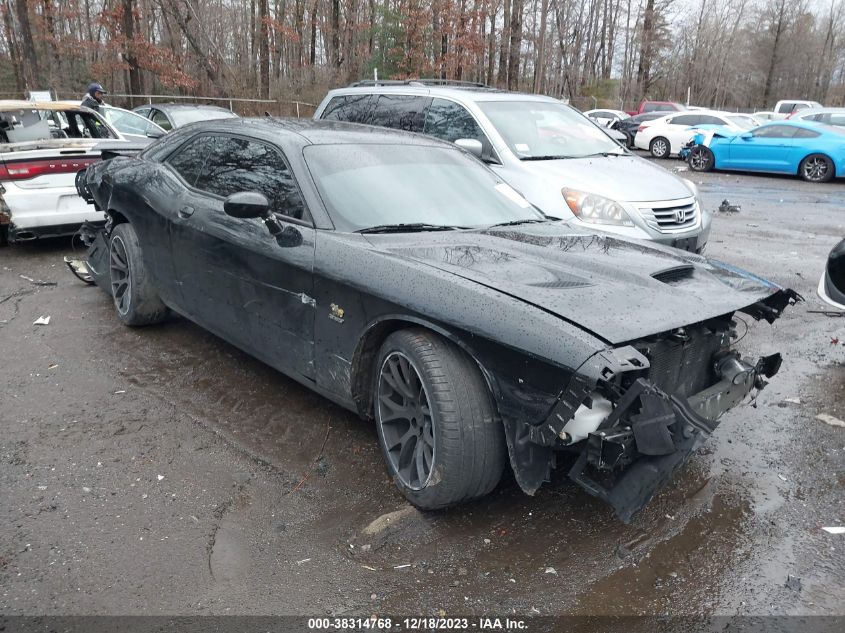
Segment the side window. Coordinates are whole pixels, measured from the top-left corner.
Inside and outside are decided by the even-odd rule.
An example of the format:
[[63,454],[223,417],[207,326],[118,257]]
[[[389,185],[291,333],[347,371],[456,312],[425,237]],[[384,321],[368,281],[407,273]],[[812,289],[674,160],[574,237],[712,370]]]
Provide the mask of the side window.
[[412,132],[422,132],[425,116],[426,107],[431,103],[431,98],[407,95],[395,95],[383,94],[378,96],[377,104],[373,115],[372,124],[384,127]]
[[696,125],[700,124],[702,117],[695,115],[681,115],[672,118],[669,122],[674,125],[678,125],[689,126]]
[[826,115],[830,118],[825,122],[831,125],[838,126],[845,126],[845,114],[838,114],[837,113]]
[[159,110],[154,110],[151,119],[153,122],[157,124],[165,130],[169,132],[172,128],[172,125],[164,114],[164,113]]
[[179,149],[165,161],[172,168],[184,179],[187,184],[194,186],[201,171],[204,165],[212,144],[212,137],[206,136],[198,136],[189,141]]
[[321,115],[321,119],[367,124],[371,124],[376,99],[375,95],[365,94],[359,95],[347,95],[334,97],[329,102]]
[[461,139],[474,139],[480,141],[485,146],[489,144],[480,127],[470,113],[461,105],[447,100],[434,98],[425,117],[424,133],[451,142]]
[[801,128],[797,128],[793,137],[794,138],[814,138],[818,137],[821,133],[814,131],[810,130]]
[[719,117],[714,116],[710,115],[700,115],[700,120],[699,125],[707,124],[718,125],[724,125],[729,124],[729,122]]
[[149,118],[150,111],[151,109],[147,107],[142,107],[144,108],[139,108],[133,111],[137,114],[143,117],[148,118]]
[[763,138],[792,138],[795,133],[796,128],[790,126],[780,125],[773,125],[760,128],[753,132],[754,137]]
[[791,113],[795,108],[796,103],[790,102],[781,103],[777,110],[778,113],[785,114]]
[[225,198],[237,192],[252,191],[259,192],[265,195],[270,203],[271,211],[297,219],[305,219],[305,208],[291,173],[278,150],[265,143],[240,138],[224,136],[213,136],[207,161],[195,185],[199,189]]

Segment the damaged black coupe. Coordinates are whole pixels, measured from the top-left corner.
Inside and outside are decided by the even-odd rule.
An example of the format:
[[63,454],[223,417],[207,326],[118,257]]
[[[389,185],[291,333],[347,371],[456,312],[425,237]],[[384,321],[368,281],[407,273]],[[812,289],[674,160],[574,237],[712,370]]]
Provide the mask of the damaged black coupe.
[[410,134],[354,125],[264,119],[215,121],[177,130],[134,157],[120,156],[91,166],[77,179],[80,194],[107,214],[106,228],[89,233],[88,267],[95,281],[112,296],[119,319],[131,327],[152,324],[178,313],[375,424],[387,466],[400,491],[420,509],[444,508],[487,494],[497,485],[508,460],[522,489],[531,495],[548,479],[560,452],[571,452],[569,477],[608,503],[628,522],[671,477],[717,425],[719,417],[779,370],[779,354],[747,361],[734,349],[738,312],[772,323],[798,295],[731,266],[663,246],[588,233],[545,217],[480,162],[453,145]]

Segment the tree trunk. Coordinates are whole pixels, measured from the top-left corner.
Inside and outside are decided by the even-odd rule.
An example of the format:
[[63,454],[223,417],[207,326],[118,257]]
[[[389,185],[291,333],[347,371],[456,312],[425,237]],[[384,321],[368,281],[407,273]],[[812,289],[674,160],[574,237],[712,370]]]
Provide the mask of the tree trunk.
[[775,72],[778,61],[778,54],[781,40],[784,28],[786,4],[785,0],[781,0],[777,8],[776,23],[774,26],[774,40],[766,77],[763,99],[763,105],[767,108],[770,102]]
[[497,87],[502,88],[508,85],[509,56],[509,48],[511,13],[511,0],[504,0],[503,19],[503,26],[501,36],[499,54],[499,61],[497,79]]
[[[134,45],[135,35],[135,0],[121,0],[122,10],[121,23],[123,34],[125,39],[123,55],[128,68],[128,76],[129,78],[128,93],[136,95],[143,93],[141,73],[139,67]],[[129,102],[130,108],[135,106],[134,99],[130,97]]]
[[546,40],[547,18],[549,7],[549,0],[542,0],[541,8],[540,23],[538,38],[533,91],[536,93],[542,92],[544,88],[545,62],[546,50]]
[[28,4],[26,0],[15,0],[16,13],[18,22],[19,32],[18,32],[22,55],[22,68],[24,81],[28,90],[36,90],[44,88],[40,71],[29,17]]
[[507,84],[508,90],[517,90],[519,85],[519,76],[520,56],[522,40],[522,17],[524,0],[512,0],[510,30],[510,47],[508,63],[508,77]]
[[340,46],[340,0],[331,0],[331,65],[334,70],[339,69],[341,65]]
[[259,32],[259,49],[260,65],[259,69],[260,79],[260,98],[270,99],[270,64],[269,47],[268,0],[259,0],[258,30]]
[[641,98],[646,98],[651,81],[652,47],[654,24],[654,10],[655,0],[646,0],[646,4],[643,16],[643,23],[641,33],[641,44],[637,75],[637,82]]
[[17,42],[14,35],[14,29],[11,11],[11,6],[4,3],[0,7],[0,12],[2,12],[5,37],[9,47],[9,53],[13,71],[16,89],[22,97],[25,89],[23,75],[22,62]]

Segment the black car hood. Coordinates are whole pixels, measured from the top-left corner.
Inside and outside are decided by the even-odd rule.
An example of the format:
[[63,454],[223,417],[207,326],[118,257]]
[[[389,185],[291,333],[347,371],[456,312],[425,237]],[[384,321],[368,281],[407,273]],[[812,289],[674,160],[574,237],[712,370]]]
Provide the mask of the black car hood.
[[579,233],[563,222],[472,231],[371,235],[366,236],[375,247],[387,253],[426,264],[506,294],[551,313],[584,329],[612,344],[619,344],[726,314],[751,305],[778,292],[779,286],[726,264],[651,243],[596,234]]

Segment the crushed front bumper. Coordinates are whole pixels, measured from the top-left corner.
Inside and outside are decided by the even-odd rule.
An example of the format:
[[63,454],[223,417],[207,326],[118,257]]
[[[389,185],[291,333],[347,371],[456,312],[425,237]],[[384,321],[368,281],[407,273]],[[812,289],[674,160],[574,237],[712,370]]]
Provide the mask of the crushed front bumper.
[[629,522],[671,478],[719,424],[719,416],[735,406],[755,388],[763,388],[766,378],[773,376],[780,369],[781,359],[779,354],[761,358],[753,365],[740,358],[738,354],[729,353],[716,362],[719,382],[687,398],[667,394],[645,378],[638,378],[619,399],[613,411],[583,443],[584,447],[568,476],[589,492],[610,504],[621,521]]

